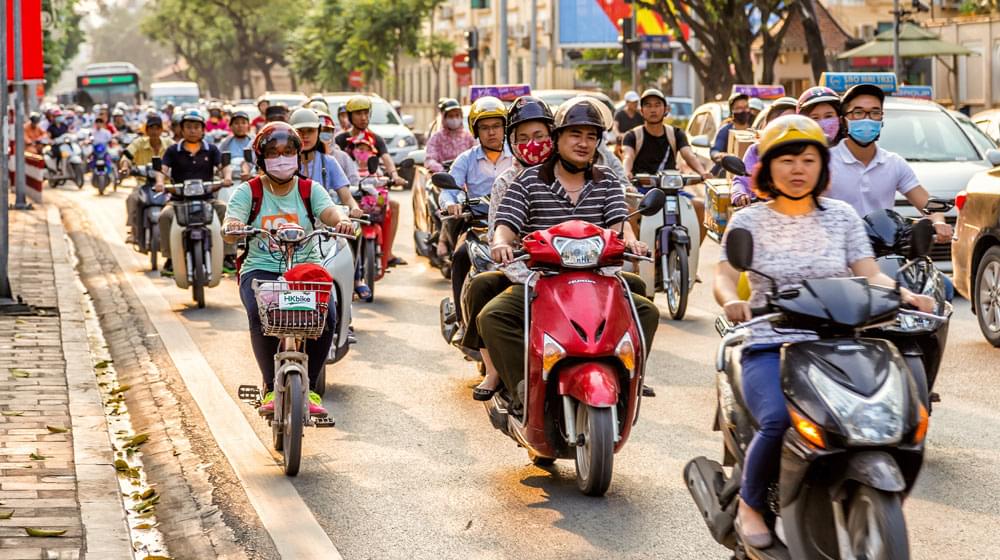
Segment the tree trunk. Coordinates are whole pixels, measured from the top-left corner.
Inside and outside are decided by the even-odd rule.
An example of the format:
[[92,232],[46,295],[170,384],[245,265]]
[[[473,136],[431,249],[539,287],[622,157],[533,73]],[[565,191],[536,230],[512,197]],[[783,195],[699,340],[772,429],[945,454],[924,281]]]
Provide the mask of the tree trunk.
[[798,4],[802,18],[802,23],[807,44],[807,50],[809,57],[814,81],[818,82],[822,73],[827,70],[827,63],[824,43],[820,31],[817,19],[815,7],[812,0],[800,0]]
[[393,85],[394,99],[401,100],[400,92],[401,90],[400,77],[400,49],[398,46],[393,53]]
[[263,77],[266,91],[274,91],[274,85],[271,73],[272,68],[272,64],[262,60],[257,61],[257,66]]

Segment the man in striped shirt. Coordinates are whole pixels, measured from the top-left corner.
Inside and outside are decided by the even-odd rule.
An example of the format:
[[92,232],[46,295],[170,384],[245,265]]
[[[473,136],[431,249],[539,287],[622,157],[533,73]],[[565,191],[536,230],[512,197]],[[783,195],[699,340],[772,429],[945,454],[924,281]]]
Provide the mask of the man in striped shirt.
[[[554,131],[557,155],[542,165],[527,169],[513,182],[505,194],[497,212],[496,229],[491,248],[493,260],[511,264],[514,248],[523,235],[571,220],[583,220],[602,227],[622,228],[628,251],[638,254],[646,254],[647,245],[637,240],[629,227],[624,227],[628,212],[622,188],[616,176],[606,167],[592,165],[596,149],[605,128],[601,111],[589,100],[562,107],[557,113]],[[477,318],[479,344],[488,375],[474,391],[475,400],[489,400],[498,389],[502,380],[516,402],[521,402],[517,384],[523,379],[524,324],[524,284],[519,283],[507,286],[487,304]],[[644,288],[638,276],[626,274],[648,348],[657,325],[659,313],[653,303],[640,296]],[[488,289],[496,289],[495,282],[483,277]],[[476,292],[480,275],[470,287],[470,292]],[[523,282],[524,277],[514,277],[514,281]]]

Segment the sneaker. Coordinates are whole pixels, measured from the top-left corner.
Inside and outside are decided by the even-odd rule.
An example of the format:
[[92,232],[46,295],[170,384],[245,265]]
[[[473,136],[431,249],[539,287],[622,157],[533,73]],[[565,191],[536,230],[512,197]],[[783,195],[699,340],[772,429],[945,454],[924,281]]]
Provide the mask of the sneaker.
[[322,405],[322,397],[318,394],[310,390],[309,397],[309,414],[316,416],[324,416],[328,414],[327,410]]
[[222,266],[223,272],[228,274],[232,274],[236,272],[236,257],[233,255],[225,255]]
[[261,402],[261,406],[258,408],[258,412],[263,415],[274,415],[274,398],[275,396],[273,390],[265,394]]
[[164,263],[160,269],[160,275],[163,277],[172,277],[174,274],[172,266],[172,261],[169,257]]

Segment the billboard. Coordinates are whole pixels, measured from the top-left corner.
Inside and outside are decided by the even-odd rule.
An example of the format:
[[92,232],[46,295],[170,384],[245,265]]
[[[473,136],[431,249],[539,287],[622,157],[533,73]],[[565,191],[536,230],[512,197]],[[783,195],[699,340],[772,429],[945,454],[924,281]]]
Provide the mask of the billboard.
[[[564,48],[616,48],[620,45],[619,40],[620,31],[618,20],[631,15],[631,5],[622,0],[558,0],[558,23],[559,45]],[[648,9],[639,9],[637,13],[637,29],[640,36],[672,35],[671,30],[658,14]]]
[[[41,0],[21,0],[22,33],[23,75],[23,80],[44,80],[42,41],[42,17]],[[14,80],[13,2],[7,1],[6,5],[7,15],[7,60],[8,80]]]

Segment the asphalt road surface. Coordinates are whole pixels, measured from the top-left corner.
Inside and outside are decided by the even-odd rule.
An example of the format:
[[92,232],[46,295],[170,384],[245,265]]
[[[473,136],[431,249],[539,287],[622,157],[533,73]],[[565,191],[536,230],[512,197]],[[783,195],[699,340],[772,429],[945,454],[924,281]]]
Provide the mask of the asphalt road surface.
[[[682,466],[696,455],[719,456],[722,438],[711,430],[714,407],[713,359],[718,339],[711,325],[718,308],[711,297],[711,272],[719,247],[708,240],[703,248],[700,276],[684,322],[661,319],[647,375],[659,396],[644,401],[640,421],[622,452],[616,456],[613,484],[605,498],[585,498],[576,488],[572,461],[561,461],[548,470],[530,465],[526,452],[490,425],[482,405],[471,399],[471,388],[480,380],[475,368],[442,340],[438,325],[438,305],[450,285],[413,252],[409,192],[393,192],[404,210],[397,247],[410,264],[393,270],[377,287],[374,304],[354,303],[354,322],[359,340],[345,360],[328,368],[325,405],[337,419],[336,429],[306,431],[302,471],[293,484],[345,558],[452,558],[459,559],[546,558],[725,559],[730,555],[712,540],[683,483]],[[960,559],[1000,558],[1000,468],[1000,416],[997,412],[1000,351],[986,344],[965,301],[959,301],[937,390],[943,395],[932,416],[925,466],[915,491],[905,505],[914,559]],[[259,373],[251,354],[245,314],[232,278],[207,291],[208,308],[201,310],[172,281],[151,275],[234,400],[238,384],[259,383]],[[95,189],[65,190],[96,222],[117,229],[124,239],[124,192],[98,197]],[[250,407],[241,405],[246,417],[269,448],[270,431]],[[665,309],[662,293],[656,302]]]

